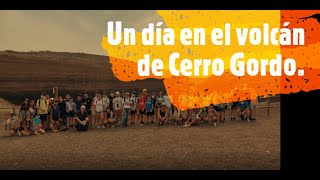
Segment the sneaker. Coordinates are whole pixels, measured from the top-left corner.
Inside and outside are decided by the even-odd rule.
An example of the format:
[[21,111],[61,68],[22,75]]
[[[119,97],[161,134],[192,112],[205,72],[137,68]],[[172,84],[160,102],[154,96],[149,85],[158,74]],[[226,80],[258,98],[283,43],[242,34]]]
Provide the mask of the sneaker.
[[184,125],[182,126],[184,127],[188,127],[188,125],[186,124]]
[[212,123],[215,125],[213,126],[217,126],[216,122]]
[[247,120],[249,123],[251,121],[248,117]]
[[105,126],[103,124],[102,129],[105,129]]
[[255,118],[254,118],[251,117],[248,119],[253,121],[257,119]]
[[97,129],[100,129],[100,126],[97,126]]
[[138,125],[141,127],[144,125],[142,124]]
[[18,136],[22,136],[20,131],[18,131]]

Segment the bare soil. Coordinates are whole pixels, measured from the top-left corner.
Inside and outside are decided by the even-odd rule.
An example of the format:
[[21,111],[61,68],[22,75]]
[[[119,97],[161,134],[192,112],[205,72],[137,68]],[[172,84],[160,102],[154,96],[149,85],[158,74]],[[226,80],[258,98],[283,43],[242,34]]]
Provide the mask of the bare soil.
[[216,127],[212,126],[206,126],[185,128],[175,125],[170,125],[159,127],[156,125],[147,125],[142,127],[136,126],[130,126],[126,128],[91,129],[86,132],[78,132],[71,130],[65,132],[49,133],[40,136],[20,137],[8,137],[2,132],[0,139],[0,169],[7,170],[22,169],[35,170],[33,169],[52,170],[71,170],[75,169],[86,170],[94,170],[98,169],[105,170],[167,170],[171,169],[184,170],[245,170],[249,169],[270,170],[280,170],[280,107],[271,109],[270,117],[267,116],[266,109],[260,109],[257,121],[251,122],[227,119],[226,123],[220,124]]

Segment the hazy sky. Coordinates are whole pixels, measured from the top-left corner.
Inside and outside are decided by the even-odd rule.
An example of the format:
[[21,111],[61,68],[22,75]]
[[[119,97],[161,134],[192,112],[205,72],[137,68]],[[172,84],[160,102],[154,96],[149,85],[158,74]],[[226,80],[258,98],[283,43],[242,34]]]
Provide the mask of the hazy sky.
[[98,11],[85,11],[80,11],[0,11],[0,51],[4,50],[27,51],[35,51],[44,50],[70,52],[81,52],[95,54],[106,55],[105,51],[100,47],[102,36],[107,34],[107,21],[114,20],[112,21],[121,20],[124,27],[133,27],[138,30],[147,26],[151,22],[155,23],[163,19],[154,11],[122,11],[118,10]]

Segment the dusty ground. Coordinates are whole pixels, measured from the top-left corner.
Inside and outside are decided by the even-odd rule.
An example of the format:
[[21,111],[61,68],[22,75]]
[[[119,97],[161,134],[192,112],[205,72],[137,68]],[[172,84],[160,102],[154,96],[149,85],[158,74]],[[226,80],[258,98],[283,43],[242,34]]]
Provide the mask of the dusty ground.
[[270,119],[266,115],[266,109],[260,111],[256,122],[227,121],[224,125],[221,124],[216,127],[210,126],[183,128],[180,126],[165,126],[160,128],[155,125],[140,127],[119,128],[99,130],[90,130],[87,132],[78,132],[72,131],[56,133],[50,133],[41,136],[23,137],[5,137],[3,132],[1,132],[0,143],[0,169],[52,169],[56,170],[61,169],[114,169],[119,170],[134,169],[201,169],[270,169],[275,170],[280,169],[280,108],[272,108]]

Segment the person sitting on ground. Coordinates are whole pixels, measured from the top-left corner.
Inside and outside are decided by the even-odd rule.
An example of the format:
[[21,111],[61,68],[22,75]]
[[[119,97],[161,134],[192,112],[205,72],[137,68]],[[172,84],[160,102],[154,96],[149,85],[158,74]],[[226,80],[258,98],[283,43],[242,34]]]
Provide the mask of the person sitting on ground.
[[213,105],[210,105],[208,108],[208,112],[207,119],[208,117],[207,121],[210,123],[213,123],[214,126],[218,125],[216,123],[219,118],[219,115],[217,111],[215,110]]
[[111,127],[113,128],[115,123],[116,123],[115,119],[113,115],[113,113],[108,105],[106,108],[104,123],[106,126],[107,127]]
[[208,109],[205,107],[204,107],[199,115],[199,116],[201,119],[201,124],[200,122],[201,126],[203,124],[208,124]]
[[19,132],[18,129],[18,119],[15,113],[13,113],[9,116],[11,117],[6,121],[6,129],[7,129],[10,136],[12,136]]
[[248,102],[245,100],[243,101],[241,101],[238,105],[238,111],[237,109],[238,117],[239,117],[243,120],[246,120],[251,121],[248,119],[250,116],[250,111]]
[[181,114],[181,122],[182,124],[186,122],[189,118],[189,111],[188,110],[184,110],[180,112]]
[[190,118],[188,122],[187,120],[185,124],[183,127],[187,127],[199,125],[199,123],[201,120],[202,119],[198,116],[201,114],[202,110],[198,109],[192,109],[190,114]]
[[220,120],[219,118],[220,121],[218,121],[224,123],[225,121],[225,111],[227,108],[227,104],[223,103],[220,103],[218,106],[218,110],[219,116]]
[[26,115],[24,119],[22,120],[20,124],[19,131],[20,132],[19,135],[28,136],[32,135],[32,131],[31,129],[32,125],[31,121],[31,117],[30,115]]
[[167,117],[167,112],[166,105],[164,102],[161,106],[160,111],[159,109],[158,114],[159,120],[158,118],[159,124],[159,126],[164,125],[167,121],[168,120]]
[[173,106],[173,110],[172,117],[173,122],[175,125],[180,124],[181,124],[182,120],[181,112],[180,111],[177,107]]
[[36,135],[43,134],[45,134],[45,130],[42,129],[42,126],[40,116],[38,113],[32,120],[33,126],[32,125],[33,129],[33,133]]
[[75,119],[77,122],[76,129],[79,131],[87,131],[89,126],[88,119],[88,115],[86,111],[86,107],[85,106],[81,106],[80,111],[78,111],[75,117]]

